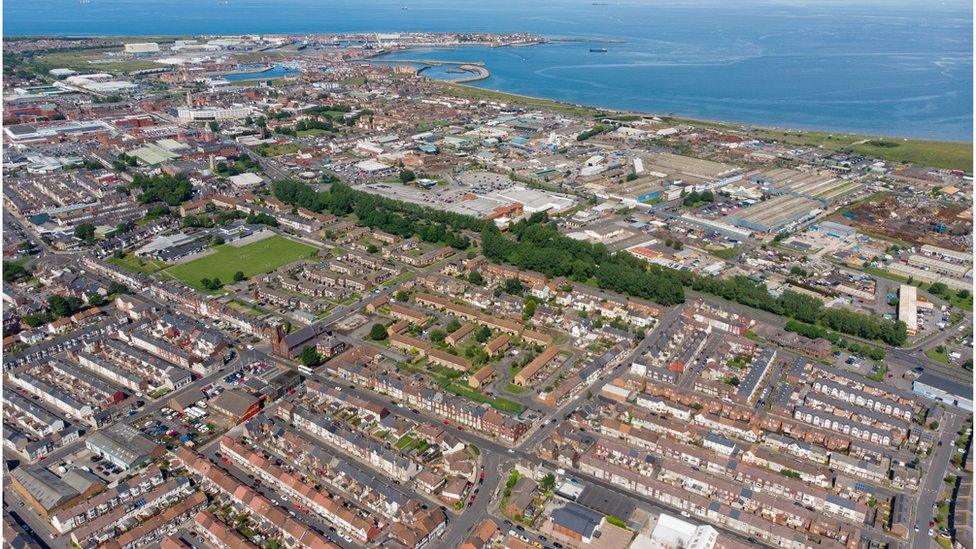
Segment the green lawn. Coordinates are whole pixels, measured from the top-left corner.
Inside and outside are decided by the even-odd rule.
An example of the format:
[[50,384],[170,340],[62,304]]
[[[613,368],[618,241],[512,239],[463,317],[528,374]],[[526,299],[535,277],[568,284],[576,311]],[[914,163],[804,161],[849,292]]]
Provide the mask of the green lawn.
[[708,249],[708,252],[720,258],[730,261],[739,253],[739,247],[726,247],[728,248],[714,249]]
[[872,138],[862,135],[821,132],[784,131],[771,129],[761,129],[756,132],[757,136],[805,146],[820,147],[830,150],[849,150],[872,157],[880,158],[895,162],[907,162],[940,168],[959,169],[972,173],[973,148],[971,143],[894,138]]
[[488,404],[500,412],[512,414],[518,414],[525,408],[521,404],[503,398],[495,397],[488,397],[479,392],[459,383],[451,383],[449,384],[442,384],[443,388],[447,391],[474,401]]
[[322,129],[314,128],[307,130],[302,130],[297,132],[297,136],[300,137],[319,136],[328,135],[332,132]]
[[[128,72],[145,69],[160,68],[159,64],[146,60],[118,58],[117,59],[109,58],[105,55],[105,51],[91,50],[81,51],[64,51],[41,54],[33,58],[28,62],[29,66],[43,76],[47,76],[47,71],[54,68],[69,68],[80,72],[84,74],[96,72]],[[90,61],[107,61],[93,63]],[[114,49],[119,52],[119,47]]]
[[254,151],[262,156],[269,157],[275,157],[288,154],[292,154],[301,150],[301,146],[294,143],[277,143],[275,144],[266,144],[260,145],[254,148]]
[[109,263],[127,270],[140,273],[146,275],[150,275],[161,270],[166,268],[166,263],[152,258],[142,258],[136,257],[133,253],[129,253],[122,258],[111,257],[106,261]]
[[929,358],[944,364],[950,364],[950,360],[948,355],[943,348],[940,353],[940,350],[939,348],[933,348],[925,350],[925,355]]
[[511,393],[516,394],[521,394],[525,393],[528,389],[512,383],[508,382],[504,387],[505,390]]
[[196,289],[203,290],[200,279],[217,277],[226,284],[233,281],[233,275],[238,271],[242,271],[246,277],[269,272],[279,267],[303,258],[313,256],[317,251],[314,247],[280,236],[275,236],[237,248],[229,245],[218,246],[214,254],[166,269],[165,273],[181,280]]

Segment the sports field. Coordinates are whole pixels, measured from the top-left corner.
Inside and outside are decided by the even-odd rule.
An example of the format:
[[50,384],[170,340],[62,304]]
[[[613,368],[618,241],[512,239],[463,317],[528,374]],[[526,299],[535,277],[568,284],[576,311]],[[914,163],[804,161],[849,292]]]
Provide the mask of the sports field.
[[238,271],[242,271],[246,277],[269,272],[281,266],[313,255],[317,250],[313,247],[281,236],[274,236],[238,248],[227,245],[218,246],[213,254],[167,269],[165,273],[181,280],[196,289],[204,290],[200,281],[204,278],[212,279],[216,277],[225,284],[232,283],[234,274]]

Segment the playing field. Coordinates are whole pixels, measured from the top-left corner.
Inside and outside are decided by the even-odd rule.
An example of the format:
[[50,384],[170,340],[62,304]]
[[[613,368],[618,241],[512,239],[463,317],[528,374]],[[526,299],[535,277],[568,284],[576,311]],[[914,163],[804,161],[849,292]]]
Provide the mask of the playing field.
[[232,283],[234,274],[238,271],[242,271],[246,277],[269,272],[279,267],[303,258],[309,257],[317,251],[314,247],[280,236],[275,236],[237,248],[227,245],[218,246],[213,254],[187,263],[171,267],[164,272],[181,280],[196,289],[203,290],[200,279],[217,277],[225,284]]

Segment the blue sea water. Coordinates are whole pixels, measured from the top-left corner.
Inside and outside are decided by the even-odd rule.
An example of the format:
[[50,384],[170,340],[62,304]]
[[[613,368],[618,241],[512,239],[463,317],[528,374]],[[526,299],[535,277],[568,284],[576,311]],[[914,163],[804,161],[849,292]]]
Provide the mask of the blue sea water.
[[[972,4],[966,0],[931,1],[833,0],[703,0],[624,0],[605,3],[579,0],[495,0],[489,3],[460,0],[228,0],[125,0],[6,0],[3,4],[4,35],[155,35],[430,31],[529,32],[554,37],[621,39],[622,43],[558,43],[526,48],[465,48],[397,54],[401,57],[485,62],[492,76],[474,84],[499,90],[599,106],[762,125],[971,141],[973,124]],[[607,53],[590,53],[591,47],[607,47]]]
[[292,76],[299,74],[300,70],[279,66],[275,66],[264,70],[248,72],[240,72],[225,74],[224,78],[229,81],[259,80],[281,78],[281,77]]

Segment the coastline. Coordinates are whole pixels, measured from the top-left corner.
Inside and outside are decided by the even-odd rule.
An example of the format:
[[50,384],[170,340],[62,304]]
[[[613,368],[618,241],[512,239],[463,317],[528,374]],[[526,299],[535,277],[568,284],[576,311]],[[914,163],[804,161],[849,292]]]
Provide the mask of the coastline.
[[811,147],[833,150],[849,149],[862,154],[894,162],[907,162],[939,168],[960,170],[973,175],[973,142],[946,140],[933,140],[850,132],[810,129],[784,128],[773,126],[700,119],[571,103],[547,98],[500,91],[468,84],[438,80],[457,96],[504,101],[551,109],[568,114],[585,117],[595,118],[603,114],[655,117],[676,124],[685,124],[725,131],[741,131],[746,127],[755,138],[769,139],[804,147]]
[[[555,107],[572,107],[596,111],[647,116],[655,116],[700,126],[709,126],[719,129],[736,129],[747,127],[763,131],[779,133],[785,136],[792,134],[835,136],[851,142],[876,140],[899,141],[903,142],[954,145],[973,145],[972,137],[969,141],[949,139],[930,139],[899,135],[875,133],[863,133],[849,130],[814,126],[801,126],[787,127],[770,124],[728,120],[703,119],[677,114],[661,114],[645,111],[638,111],[571,102],[538,96],[534,96],[499,90],[486,87],[470,86],[475,90],[499,94],[515,99],[550,102]],[[394,63],[406,60],[382,60],[384,56],[409,52],[419,52],[435,50],[456,50],[460,45],[446,45],[444,46],[414,46],[370,53],[360,58],[364,61]],[[533,46],[551,43],[580,42],[608,43],[625,42],[616,40],[557,38],[545,36],[539,43],[518,44],[518,46]],[[972,156],[970,151],[967,173],[973,173]],[[461,84],[465,82],[455,82],[448,80],[436,79],[442,82]],[[471,61],[459,62],[439,62],[444,63],[471,64]],[[487,65],[483,61],[475,61],[483,66]],[[512,47],[507,45],[495,47]],[[483,80],[489,77],[477,79]]]
[[[675,124],[685,124],[726,131],[746,132],[753,137],[827,150],[849,150],[869,156],[896,162],[907,162],[941,168],[962,170],[969,174],[973,174],[973,140],[919,138],[818,127],[786,127],[773,124],[717,119],[704,119],[676,114],[659,114],[649,111],[632,110],[566,101],[497,90],[476,83],[488,80],[492,75],[483,61],[435,61],[440,64],[450,64],[475,70],[468,70],[473,74],[454,79],[430,78],[452,88],[457,95],[523,103],[588,118],[608,113],[624,115],[655,116]],[[413,45],[400,48],[366,51],[350,61],[393,64],[408,61],[382,58],[388,55],[437,50],[454,50],[465,45],[489,47],[481,41],[469,44],[431,45]],[[500,44],[494,44],[496,48],[537,46],[552,43],[579,42],[602,42],[596,38],[558,37],[538,35],[535,40]],[[156,34],[144,36],[94,36],[94,38],[114,38],[123,41],[153,39],[169,41],[176,38]],[[34,38],[25,36],[12,39],[17,40]],[[340,33],[344,35],[354,35],[359,33]]]

